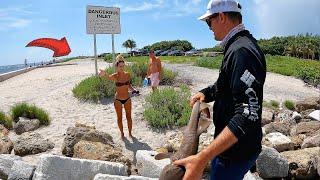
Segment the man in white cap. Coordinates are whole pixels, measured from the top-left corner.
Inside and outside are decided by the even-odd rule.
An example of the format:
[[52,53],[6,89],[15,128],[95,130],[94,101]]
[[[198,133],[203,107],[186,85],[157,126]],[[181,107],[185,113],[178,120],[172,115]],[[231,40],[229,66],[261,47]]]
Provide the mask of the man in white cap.
[[191,107],[197,101],[211,102],[215,101],[213,109],[213,120],[215,127],[215,138],[208,147],[197,154],[181,160],[175,161],[174,164],[183,166],[187,169],[183,180],[194,180],[201,179],[203,171],[211,160],[210,180],[242,180],[244,176],[254,164],[261,150],[261,141],[262,137],[261,120],[263,94],[263,90],[266,74],[266,64],[264,55],[257,43],[255,38],[247,31],[242,23],[241,7],[240,4],[233,0],[211,0],[208,5],[206,13],[198,19],[208,22],[209,29],[213,31],[216,41],[222,41],[221,44],[224,50],[224,58],[220,70],[219,76],[216,82],[192,96],[190,102]]

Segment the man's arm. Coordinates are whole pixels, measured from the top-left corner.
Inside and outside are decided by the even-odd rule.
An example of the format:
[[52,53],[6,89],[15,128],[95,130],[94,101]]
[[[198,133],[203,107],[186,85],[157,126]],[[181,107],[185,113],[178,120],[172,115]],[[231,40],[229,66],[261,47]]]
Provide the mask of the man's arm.
[[216,82],[212,85],[208,86],[208,87],[201,90],[199,92],[203,93],[205,96],[204,102],[205,101],[207,103],[214,101],[216,96],[217,86],[217,82]]
[[220,154],[228,149],[235,144],[238,140],[237,138],[231,131],[228,127],[225,127],[223,131],[215,138],[209,146],[201,151],[198,155],[201,160],[207,164],[208,162]]

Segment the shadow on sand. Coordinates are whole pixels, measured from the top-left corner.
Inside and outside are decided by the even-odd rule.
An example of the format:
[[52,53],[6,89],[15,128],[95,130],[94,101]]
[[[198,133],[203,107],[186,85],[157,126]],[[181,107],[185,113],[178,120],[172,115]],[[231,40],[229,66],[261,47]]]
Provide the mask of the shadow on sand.
[[114,98],[113,97],[109,98],[111,97],[107,98],[102,98],[100,99],[100,103],[103,105],[113,104],[114,102]]
[[136,152],[139,150],[152,150],[152,148],[146,143],[140,142],[137,138],[133,137],[131,142],[125,137],[123,140],[125,144],[125,148],[133,152],[134,153],[133,162],[135,165],[136,163]]

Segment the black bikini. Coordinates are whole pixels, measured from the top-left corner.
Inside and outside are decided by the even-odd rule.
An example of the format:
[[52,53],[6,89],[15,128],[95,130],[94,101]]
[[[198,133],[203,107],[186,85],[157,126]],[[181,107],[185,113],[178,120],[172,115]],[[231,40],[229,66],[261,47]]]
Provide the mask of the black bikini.
[[[125,82],[116,82],[116,86],[119,87],[126,85],[130,85],[132,83],[129,81]],[[116,99],[114,99],[120,102],[121,104],[125,104],[130,98],[130,97],[124,100]]]
[[118,101],[123,104],[125,104],[130,98],[131,97],[128,98],[124,100],[116,99]]

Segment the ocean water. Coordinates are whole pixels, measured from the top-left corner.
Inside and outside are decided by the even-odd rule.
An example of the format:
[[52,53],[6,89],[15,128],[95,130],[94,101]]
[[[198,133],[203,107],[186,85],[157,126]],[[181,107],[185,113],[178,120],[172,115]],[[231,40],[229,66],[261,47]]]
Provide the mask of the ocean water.
[[25,68],[25,65],[23,64],[18,64],[16,65],[10,65],[4,66],[0,66],[0,74],[6,73],[9,72],[14,71]]
[[4,66],[0,66],[0,74],[8,73],[9,72],[18,70],[26,68],[26,67],[35,66],[41,65],[41,63],[30,63],[32,64],[27,64],[27,66],[25,66],[25,64],[8,65]]

